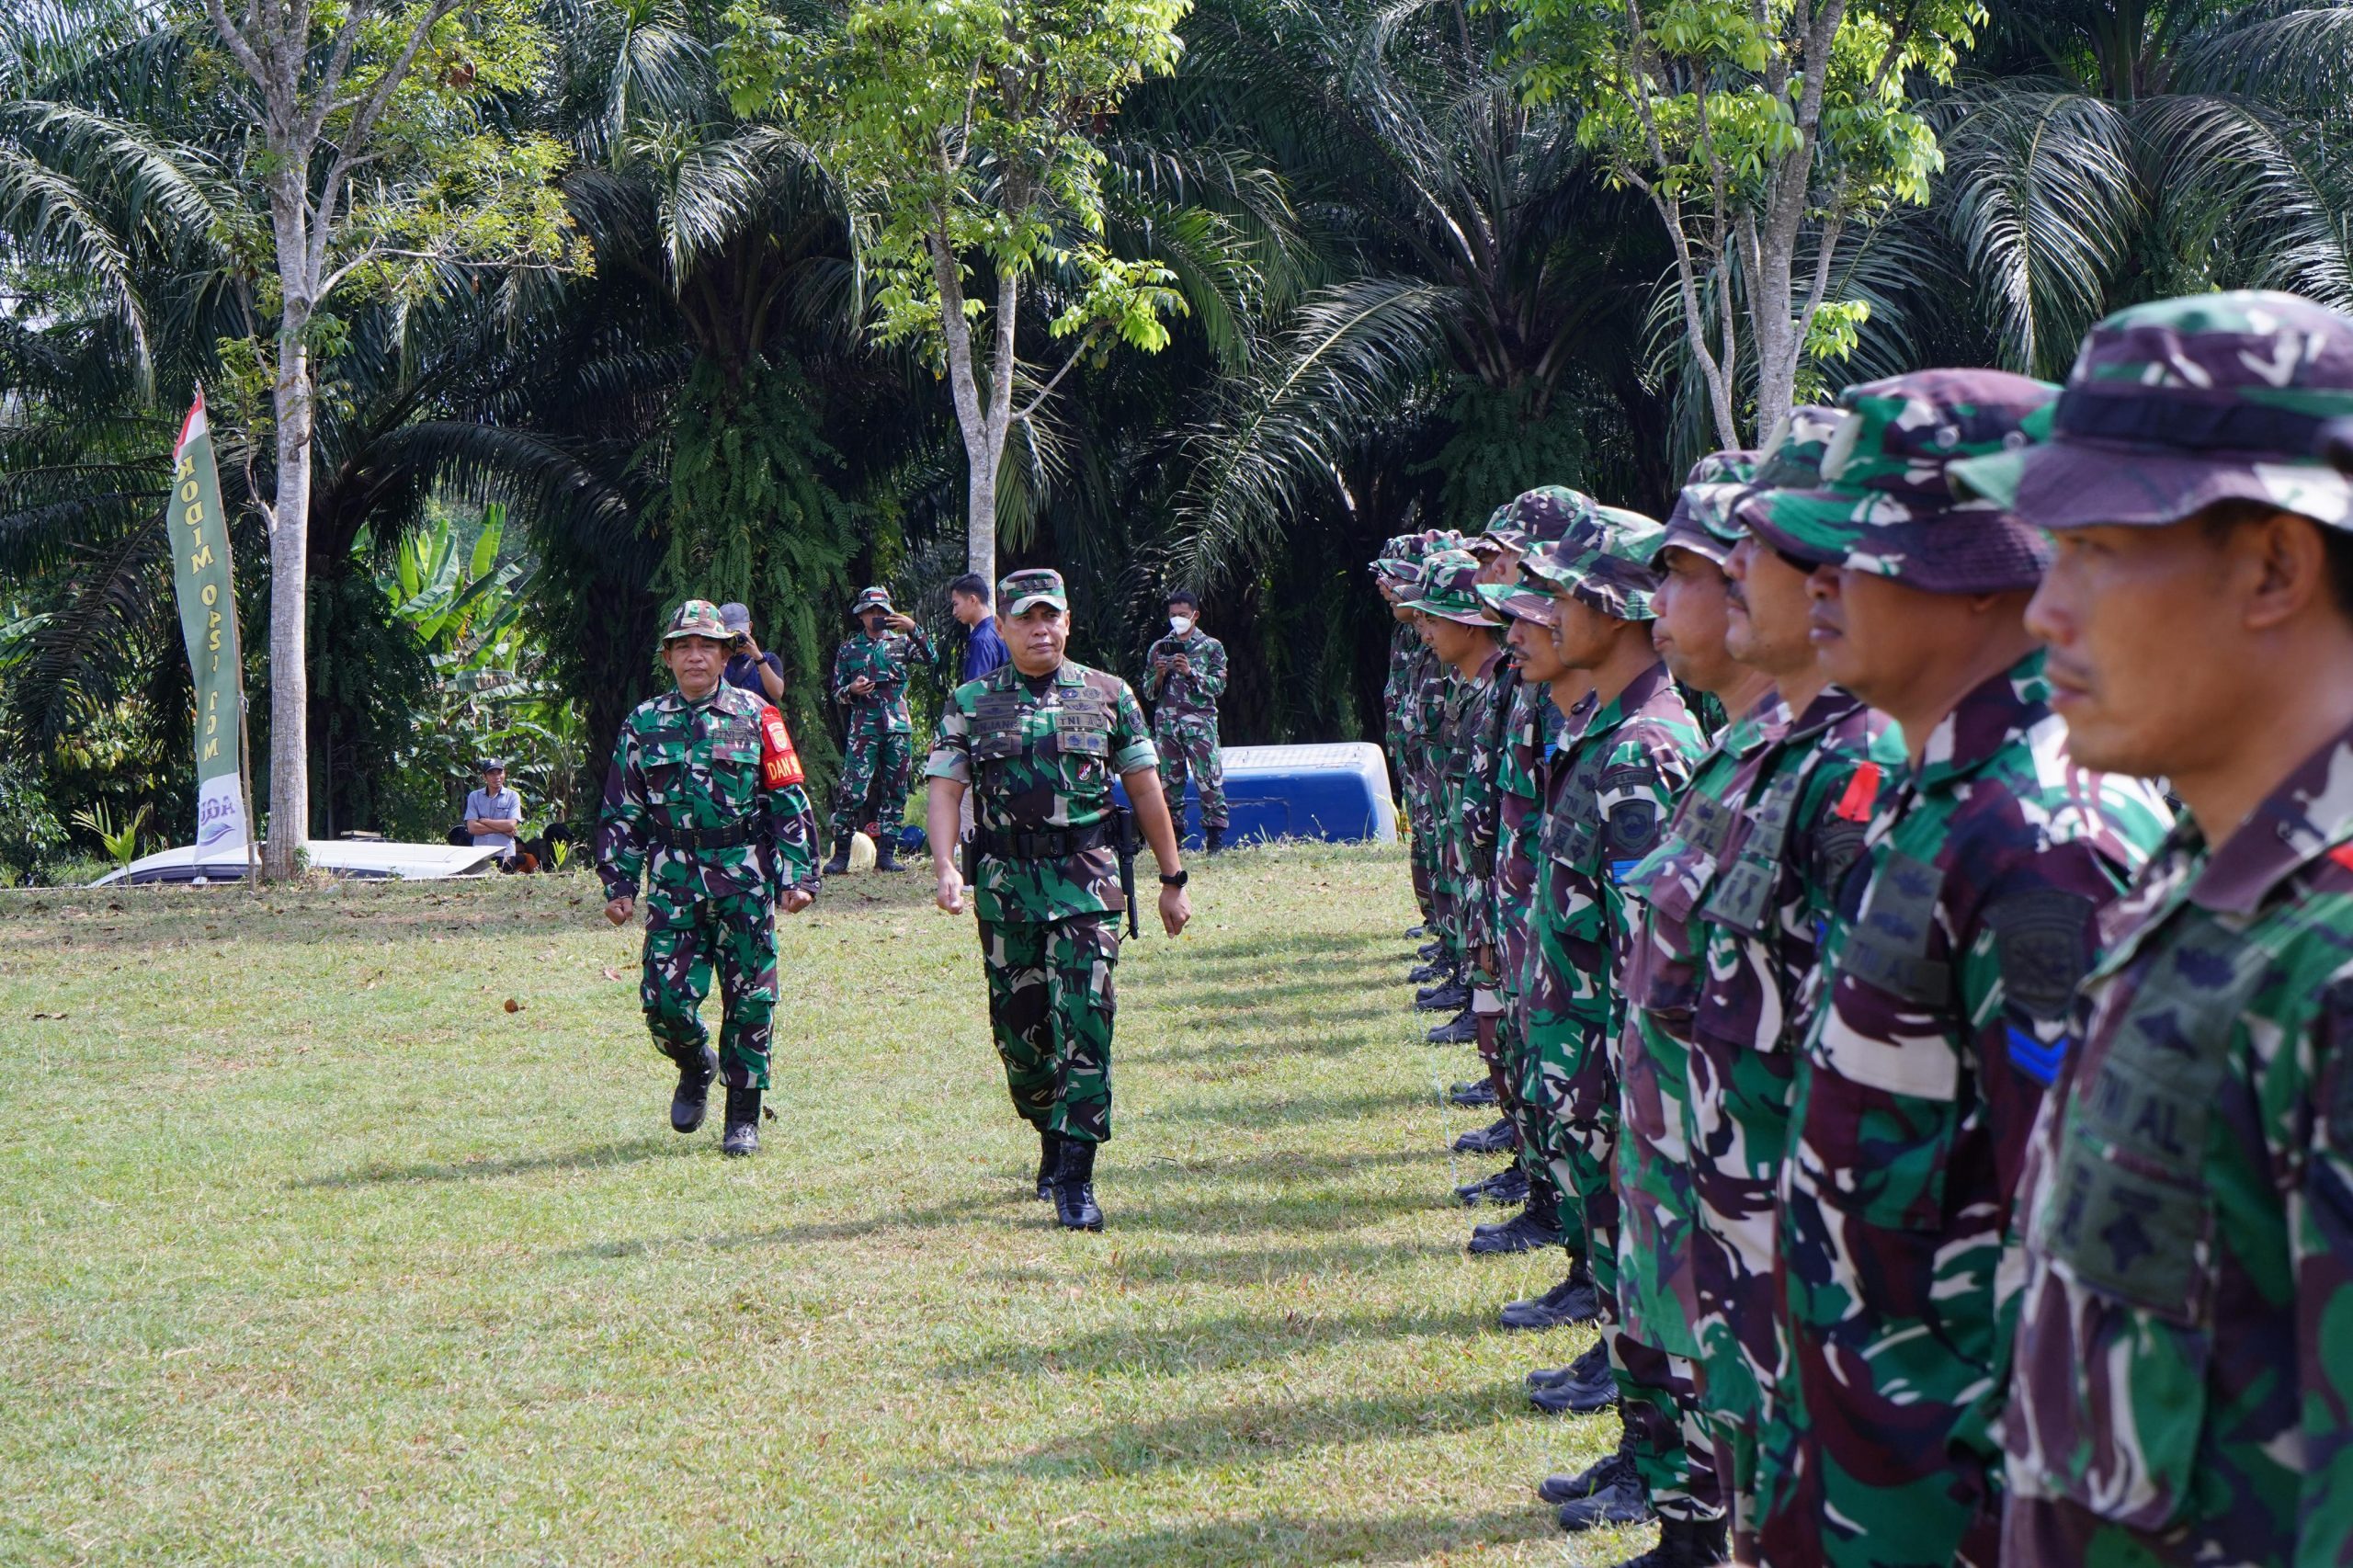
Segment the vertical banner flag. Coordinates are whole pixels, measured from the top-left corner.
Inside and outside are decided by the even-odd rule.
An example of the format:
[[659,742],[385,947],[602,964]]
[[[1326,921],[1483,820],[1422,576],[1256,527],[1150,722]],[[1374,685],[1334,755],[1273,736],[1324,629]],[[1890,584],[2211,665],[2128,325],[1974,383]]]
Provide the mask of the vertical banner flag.
[[227,528],[203,400],[200,389],[175,447],[172,488],[167,516],[178,611],[194,679],[198,806],[196,846],[199,854],[246,845],[248,836],[242,769],[242,670]]

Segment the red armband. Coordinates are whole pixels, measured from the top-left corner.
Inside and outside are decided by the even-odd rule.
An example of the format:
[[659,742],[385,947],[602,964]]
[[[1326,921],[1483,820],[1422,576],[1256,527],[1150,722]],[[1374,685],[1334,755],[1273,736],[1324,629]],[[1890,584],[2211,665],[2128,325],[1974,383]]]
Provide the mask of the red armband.
[[1870,820],[1881,779],[1881,767],[1875,762],[1866,760],[1859,764],[1835,809],[1835,816],[1851,822],[1867,823]]
[[803,783],[805,775],[785,722],[778,709],[772,705],[765,705],[760,719],[762,747],[762,777],[764,787],[773,790]]

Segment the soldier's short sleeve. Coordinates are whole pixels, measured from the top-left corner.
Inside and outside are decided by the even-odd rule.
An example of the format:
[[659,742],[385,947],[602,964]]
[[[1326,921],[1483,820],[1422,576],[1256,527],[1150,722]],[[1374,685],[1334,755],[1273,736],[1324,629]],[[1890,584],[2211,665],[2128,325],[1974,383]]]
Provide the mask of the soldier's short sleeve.
[[1671,769],[1655,748],[1637,744],[1619,747],[1597,780],[1595,811],[1601,826],[1601,849],[1610,881],[1622,883],[1627,874],[1663,841],[1679,785],[1688,778],[1688,767],[1679,765]]
[[1142,770],[1156,770],[1159,758],[1138,699],[1126,681],[1118,681],[1109,743],[1113,771],[1123,776]]
[[971,721],[965,694],[975,682],[951,691],[942,707],[941,716],[924,772],[925,778],[948,779],[970,786],[974,779],[971,764]]

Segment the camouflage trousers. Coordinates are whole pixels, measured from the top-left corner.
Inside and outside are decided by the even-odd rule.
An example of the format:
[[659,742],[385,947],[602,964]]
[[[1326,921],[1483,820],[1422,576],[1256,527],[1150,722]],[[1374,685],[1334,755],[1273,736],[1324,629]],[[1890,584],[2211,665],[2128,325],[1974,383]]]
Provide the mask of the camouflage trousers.
[[1154,714],[1154,741],[1159,756],[1159,780],[1174,824],[1181,838],[1185,822],[1185,790],[1188,771],[1198,785],[1200,805],[1200,825],[1204,832],[1227,827],[1229,821],[1217,718],[1214,711],[1173,712],[1164,709]]
[[647,900],[648,921],[642,959],[641,1001],[656,1049],[673,1060],[688,1061],[709,1042],[709,1032],[698,1016],[716,971],[720,985],[723,1018],[720,1039],[721,1074],[728,1087],[765,1089],[768,1086],[771,1018],[777,997],[776,947],[772,912],[764,899],[668,900],[657,893]]
[[1793,1056],[1788,1051],[1758,1051],[1749,1042],[1716,1039],[1699,1031],[1689,1058],[1689,1098],[1684,1111],[1696,1203],[1691,1276],[1699,1312],[1694,1324],[1700,1348],[1699,1368],[1719,1478],[1732,1514],[1734,1556],[1756,1562],[1758,1432],[1768,1420],[1780,1355],[1775,1325],[1779,1299],[1775,1276],[1779,1166],[1786,1155]]
[[832,841],[838,846],[872,820],[886,833],[895,829],[904,816],[913,762],[912,732],[890,728],[889,716],[879,707],[853,709],[831,827]]
[[980,921],[993,1037],[1017,1111],[1036,1129],[1093,1144],[1110,1136],[1110,1059],[1115,1011],[1114,971],[1119,952],[1120,915],[1097,912],[1050,922]]
[[1711,1437],[1702,1415],[1694,1364],[1688,1358],[1669,1353],[1627,1328],[1613,1312],[1606,1312],[1599,1330],[1618,1389],[1629,1455],[1654,1509],[1664,1519],[1712,1520],[1723,1517],[1722,1497],[1713,1463]]

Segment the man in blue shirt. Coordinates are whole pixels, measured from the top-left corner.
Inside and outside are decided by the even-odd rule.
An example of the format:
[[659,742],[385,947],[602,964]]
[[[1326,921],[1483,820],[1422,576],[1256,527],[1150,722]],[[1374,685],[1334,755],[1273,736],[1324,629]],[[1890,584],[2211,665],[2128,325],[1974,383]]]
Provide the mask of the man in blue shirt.
[[723,683],[741,688],[768,703],[781,705],[785,686],[784,667],[779,655],[762,651],[754,636],[748,607],[733,602],[720,606],[722,624],[734,636],[722,675]]
[[952,617],[969,630],[960,678],[963,681],[976,680],[1008,662],[1010,653],[997,629],[991,608],[988,583],[977,574],[968,574],[950,583],[949,590]]
[[475,847],[495,849],[503,861],[512,858],[516,846],[516,836],[523,815],[518,793],[506,785],[506,770],[502,760],[485,757],[481,763],[482,787],[469,793],[464,807],[464,833]]

